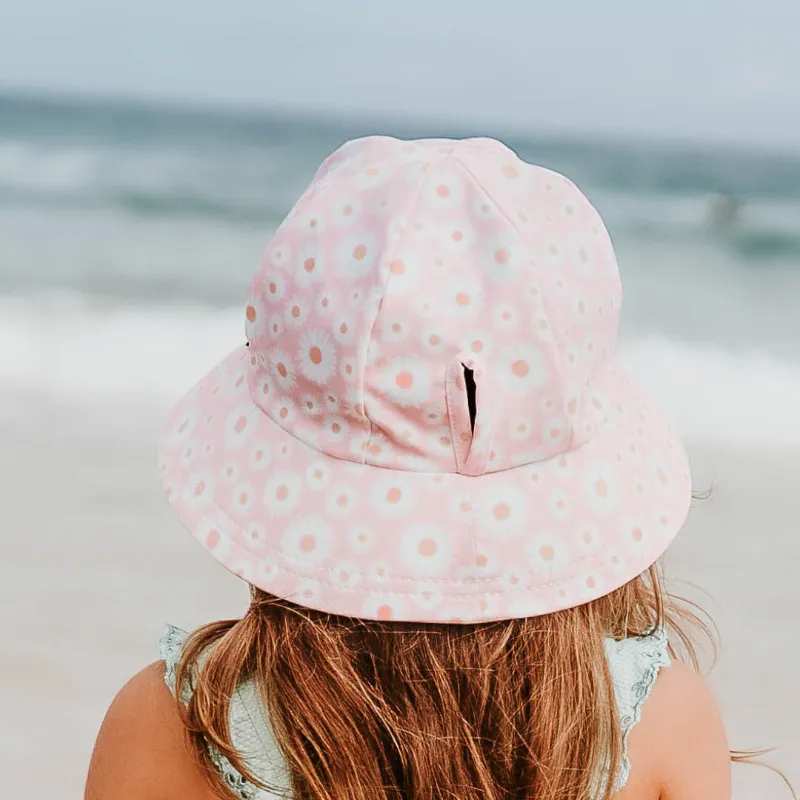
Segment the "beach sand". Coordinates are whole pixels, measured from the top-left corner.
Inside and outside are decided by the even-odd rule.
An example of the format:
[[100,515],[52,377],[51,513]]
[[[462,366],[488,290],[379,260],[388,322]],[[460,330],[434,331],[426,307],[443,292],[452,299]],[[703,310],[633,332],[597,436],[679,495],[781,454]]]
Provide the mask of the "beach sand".
[[[241,614],[247,604],[247,588],[208,557],[172,516],[157,484],[154,449],[162,408],[114,399],[103,409],[15,395],[0,401],[0,475],[4,521],[0,584],[2,651],[0,764],[5,796],[63,800],[80,797],[93,741],[107,706],[125,680],[156,657],[156,643],[166,622],[189,628],[208,620]],[[666,565],[673,588],[690,594],[715,616],[722,633],[721,657],[710,679],[723,709],[733,748],[781,746],[768,760],[782,767],[800,788],[800,693],[796,683],[800,668],[798,633],[800,544],[795,507],[796,455],[791,452],[730,452],[694,444],[690,449],[698,488],[715,487],[710,500],[698,502]],[[782,798],[791,796],[776,778],[758,768],[734,767],[736,797]],[[707,595],[685,585],[686,580],[700,585]]]

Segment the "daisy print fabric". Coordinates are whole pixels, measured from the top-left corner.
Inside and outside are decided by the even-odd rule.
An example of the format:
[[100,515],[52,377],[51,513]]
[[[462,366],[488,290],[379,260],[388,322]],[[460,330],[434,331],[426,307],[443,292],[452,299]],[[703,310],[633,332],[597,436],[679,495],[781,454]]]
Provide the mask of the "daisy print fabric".
[[159,451],[163,486],[187,527],[221,563],[271,593],[330,612],[372,618],[469,622],[551,612],[607,593],[638,574],[658,558],[681,527],[690,501],[690,479],[686,458],[665,417],[616,363],[615,350],[622,289],[610,238],[596,210],[569,179],[523,162],[501,143],[486,139],[403,142],[384,136],[349,142],[327,160],[267,247],[244,304],[245,343],[177,403],[168,420]]

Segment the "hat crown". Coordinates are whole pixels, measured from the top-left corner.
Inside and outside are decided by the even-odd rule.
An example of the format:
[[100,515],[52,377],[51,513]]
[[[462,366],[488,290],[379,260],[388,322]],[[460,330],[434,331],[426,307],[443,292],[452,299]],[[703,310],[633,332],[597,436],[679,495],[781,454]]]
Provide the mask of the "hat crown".
[[[251,287],[246,309],[246,330],[251,349],[250,391],[256,402],[282,428],[328,455],[393,469],[480,474],[553,458],[588,441],[607,414],[598,367],[612,359],[622,292],[610,238],[597,212],[569,179],[523,161],[496,140],[431,140],[405,142],[380,136],[349,142],[326,161],[271,242]],[[474,396],[474,426],[470,406],[470,391]]]

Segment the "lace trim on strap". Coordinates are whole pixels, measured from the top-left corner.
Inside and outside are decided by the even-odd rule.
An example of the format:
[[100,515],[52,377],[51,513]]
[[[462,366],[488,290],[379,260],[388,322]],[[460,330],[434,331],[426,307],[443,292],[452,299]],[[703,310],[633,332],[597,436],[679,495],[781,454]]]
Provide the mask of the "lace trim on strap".
[[[158,651],[166,666],[164,679],[172,694],[177,697],[176,685],[177,679],[177,667],[180,661],[182,650],[188,636],[187,632],[169,624],[166,631],[159,641],[158,646]],[[257,800],[259,793],[259,788],[249,782],[237,771],[226,757],[213,745],[213,744],[206,742],[211,762],[218,771],[224,782],[236,798],[240,800]],[[191,697],[192,689],[190,685],[184,685],[181,690],[180,698],[185,705]]]
[[614,793],[626,786],[630,776],[631,767],[628,754],[628,741],[630,732],[641,719],[644,703],[651,693],[661,668],[670,666],[671,662],[668,647],[667,633],[662,627],[649,635],[621,640],[606,640],[606,650],[609,667],[613,680],[622,734],[622,764],[614,785]]

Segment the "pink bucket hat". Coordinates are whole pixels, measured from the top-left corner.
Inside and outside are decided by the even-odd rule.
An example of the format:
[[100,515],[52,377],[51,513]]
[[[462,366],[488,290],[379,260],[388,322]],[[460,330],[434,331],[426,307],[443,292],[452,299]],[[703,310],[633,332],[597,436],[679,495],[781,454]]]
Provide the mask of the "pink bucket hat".
[[684,522],[692,495],[686,456],[662,414],[614,360],[622,289],[611,241],[597,212],[572,182],[557,173],[525,163],[501,143],[489,139],[405,141],[375,137],[349,142],[328,158],[270,243],[245,308],[247,342],[193,388],[171,413],[161,444],[160,468],[167,494],[190,531],[221,564],[259,588],[307,607],[354,617],[414,621],[475,622],[545,614],[593,600],[633,579],[661,556]]

